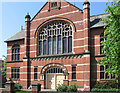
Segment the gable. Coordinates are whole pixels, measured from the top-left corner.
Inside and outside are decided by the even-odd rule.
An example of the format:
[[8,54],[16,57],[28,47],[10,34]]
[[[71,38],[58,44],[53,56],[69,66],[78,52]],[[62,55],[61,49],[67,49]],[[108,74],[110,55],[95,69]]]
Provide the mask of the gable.
[[[57,2],[57,6],[55,7],[51,7],[52,3],[53,2],[49,2],[49,1],[45,3],[45,4],[38,12],[32,19],[31,21],[36,20],[40,18],[47,17],[47,16],[58,15],[62,13],[60,12],[64,13],[77,10],[82,11],[82,10],[68,2],[64,0],[60,0],[63,2],[59,3],[61,2]],[[57,1],[58,1],[59,0],[57,0]]]

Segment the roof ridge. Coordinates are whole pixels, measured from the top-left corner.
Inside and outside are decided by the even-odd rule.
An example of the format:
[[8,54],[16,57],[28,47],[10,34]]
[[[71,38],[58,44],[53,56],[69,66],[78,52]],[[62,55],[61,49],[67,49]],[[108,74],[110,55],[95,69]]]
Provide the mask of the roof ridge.
[[99,16],[102,15],[106,15],[110,13],[102,13],[104,14],[100,14],[89,16],[92,17]]

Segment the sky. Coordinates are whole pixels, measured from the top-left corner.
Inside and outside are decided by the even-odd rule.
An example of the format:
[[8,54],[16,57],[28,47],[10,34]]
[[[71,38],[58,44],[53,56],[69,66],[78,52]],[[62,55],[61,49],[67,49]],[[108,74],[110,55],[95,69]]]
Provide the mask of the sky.
[[[32,18],[33,18],[35,14],[39,11],[46,2],[44,2],[48,0],[0,0],[0,59],[2,58],[3,60],[2,55],[8,56],[7,55],[7,45],[4,41],[6,40],[15,34],[15,33],[20,31],[21,27],[22,25],[24,29],[25,21],[25,16],[29,11],[29,13],[31,17]],[[107,6],[106,5],[106,0],[89,0],[90,2],[90,15],[93,16],[91,15],[96,15],[105,13],[105,11],[103,10],[105,10]],[[83,9],[83,1],[85,0],[66,0],[70,2],[81,9]]]

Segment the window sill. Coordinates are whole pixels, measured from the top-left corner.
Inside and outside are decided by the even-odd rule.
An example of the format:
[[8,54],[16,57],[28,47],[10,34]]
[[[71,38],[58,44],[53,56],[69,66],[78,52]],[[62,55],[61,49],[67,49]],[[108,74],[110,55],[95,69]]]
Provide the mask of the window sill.
[[104,54],[99,54],[94,57],[104,57],[106,55]]
[[34,79],[34,81],[38,81],[38,79]]
[[44,81],[44,79],[40,79],[40,81]]
[[17,81],[18,80],[19,81],[21,79],[18,79],[12,78],[13,81]]
[[64,79],[63,81],[70,81],[68,79]]
[[76,79],[72,79],[72,81],[78,81]]
[[66,55],[70,55],[74,53],[64,53],[62,54],[57,54],[53,55],[55,54],[51,55],[41,55],[36,57],[52,57],[56,56],[60,56],[64,55],[62,56]]
[[10,63],[19,62],[24,62],[21,60],[17,60],[15,61],[14,59],[13,61],[9,61],[6,63]]
[[100,81],[105,81],[112,80],[116,80],[114,79],[100,79]]

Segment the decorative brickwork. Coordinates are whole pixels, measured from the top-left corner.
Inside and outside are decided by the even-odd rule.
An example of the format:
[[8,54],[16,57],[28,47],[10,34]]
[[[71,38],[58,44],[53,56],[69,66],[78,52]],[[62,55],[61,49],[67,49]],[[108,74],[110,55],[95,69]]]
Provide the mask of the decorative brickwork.
[[[28,88],[31,84],[36,83],[40,83],[41,85],[41,89],[46,89],[50,87],[55,89],[59,81],[62,84],[71,85],[76,83],[77,86],[79,91],[90,91],[90,89],[94,84],[95,81],[100,81],[100,66],[96,62],[104,56],[100,56],[100,34],[104,32],[103,26],[98,28],[94,26],[90,26],[94,24],[94,19],[91,23],[89,19],[94,17],[90,17],[90,4],[88,1],[83,3],[83,11],[80,9],[69,3],[65,1],[66,2],[59,2],[51,7],[51,3],[47,2],[41,10],[31,19],[29,14],[26,15],[25,19],[25,23],[24,38],[16,40],[12,40],[12,41],[7,40],[7,62],[8,60],[7,67],[7,79],[11,78],[11,71],[12,67],[19,67],[20,69],[20,75],[19,80],[17,80],[13,79],[13,81],[20,83],[23,87],[24,88]],[[13,61],[12,58],[12,48],[15,44],[19,45],[20,51],[20,57],[19,61]],[[69,39],[64,40],[64,38],[59,39],[59,36],[64,37],[64,34],[66,38],[72,37],[69,42]],[[48,69],[49,69],[53,70],[51,75],[47,73]],[[56,72],[60,72],[55,70],[60,70],[61,68],[63,73],[54,73]],[[61,47],[57,46],[60,44],[58,40],[62,42]],[[48,39],[50,37],[52,42],[48,43]],[[72,45],[72,49],[69,49],[69,45]],[[33,69],[37,66],[37,70]],[[49,45],[50,46],[54,46],[50,49]],[[35,73],[37,74],[36,78],[33,77],[35,77]],[[51,86],[46,85],[49,83]],[[66,24],[62,24],[63,21]],[[56,36],[56,39],[54,39],[54,36]],[[41,45],[39,41],[39,40],[41,40]],[[46,40],[46,43],[44,43],[44,40]],[[55,46],[54,42],[56,42],[56,46]],[[75,66],[75,69],[71,67]],[[54,81],[54,84],[50,83]],[[58,23],[54,25],[53,23]],[[58,27],[62,26],[60,29]],[[62,51],[64,50],[68,52],[66,52]],[[51,32],[51,36],[49,35]],[[72,43],[68,43],[72,41]],[[49,52],[51,52],[50,56]],[[47,81],[51,79],[51,81]],[[58,25],[61,24],[63,25]],[[55,48],[56,50],[53,49]],[[54,53],[55,50],[55,55]]]

